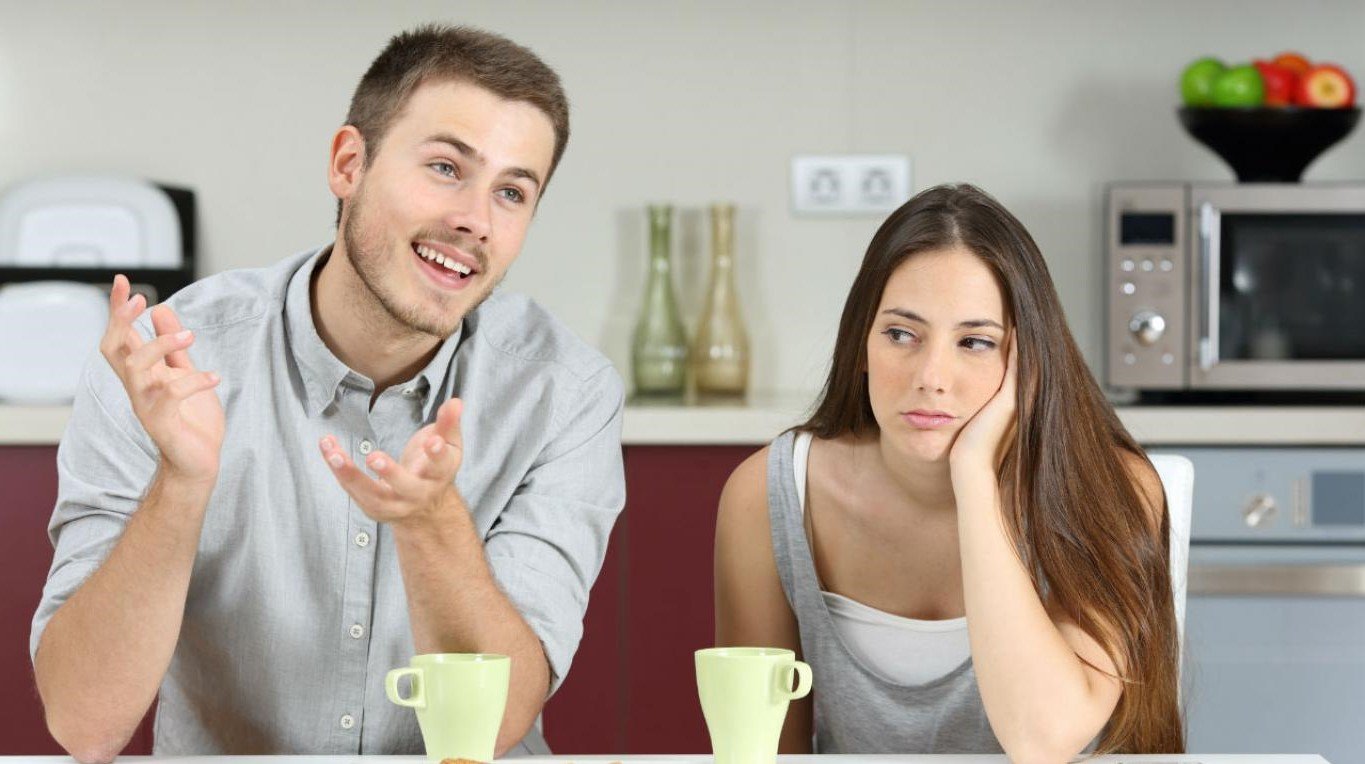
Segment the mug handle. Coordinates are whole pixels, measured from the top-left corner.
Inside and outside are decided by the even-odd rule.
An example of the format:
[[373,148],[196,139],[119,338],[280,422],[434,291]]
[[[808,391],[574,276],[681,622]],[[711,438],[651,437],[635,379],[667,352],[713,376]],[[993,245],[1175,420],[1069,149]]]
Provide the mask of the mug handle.
[[[422,681],[423,669],[411,667],[405,667],[389,671],[386,676],[385,686],[386,694],[389,700],[397,705],[420,709],[425,708],[425,700],[424,685]],[[402,698],[398,691],[398,680],[405,675],[411,675],[412,694],[407,698]]]
[[[803,698],[811,692],[813,679],[810,666],[806,663],[801,661],[793,661],[778,668],[783,672],[777,690],[780,699],[793,700]],[[789,667],[799,679],[797,690],[789,690],[790,683],[786,681],[788,675],[786,671]]]

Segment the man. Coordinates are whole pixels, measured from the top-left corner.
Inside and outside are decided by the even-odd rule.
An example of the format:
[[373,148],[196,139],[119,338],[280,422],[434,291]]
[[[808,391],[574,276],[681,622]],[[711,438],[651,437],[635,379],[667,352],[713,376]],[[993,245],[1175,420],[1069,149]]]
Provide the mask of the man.
[[395,37],[360,81],[346,122],[332,140],[328,184],[340,203],[338,239],[267,269],[228,272],[202,280],[151,311],[116,277],[101,358],[89,365],[59,452],[59,497],[50,528],[56,553],[29,645],[50,731],[69,752],[86,764],[114,759],[157,695],[156,754],[415,753],[423,749],[414,714],[385,700],[383,676],[416,653],[485,652],[511,655],[511,681],[497,754],[547,752],[534,722],[567,671],[580,637],[587,598],[625,495],[619,439],[623,387],[608,361],[527,299],[492,290],[514,259],[568,137],[568,106],[556,74],[528,50],[498,36],[465,28],[427,27]]

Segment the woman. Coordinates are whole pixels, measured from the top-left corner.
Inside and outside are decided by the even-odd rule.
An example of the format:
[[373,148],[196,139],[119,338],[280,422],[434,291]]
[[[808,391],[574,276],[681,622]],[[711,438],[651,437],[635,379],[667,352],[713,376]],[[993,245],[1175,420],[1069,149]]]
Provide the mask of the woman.
[[1041,253],[1021,223],[989,195],[965,184],[927,189],[891,215],[873,238],[845,304],[829,376],[812,417],[736,468],[721,496],[716,541],[717,644],[778,646],[795,650],[814,670],[814,691],[789,709],[781,751],[810,752],[833,753],[1006,752],[1014,762],[1062,762],[1082,751],[1146,753],[1184,751],[1177,697],[1178,646],[1168,566],[1168,518],[1160,479],[1103,396],[1074,344]]

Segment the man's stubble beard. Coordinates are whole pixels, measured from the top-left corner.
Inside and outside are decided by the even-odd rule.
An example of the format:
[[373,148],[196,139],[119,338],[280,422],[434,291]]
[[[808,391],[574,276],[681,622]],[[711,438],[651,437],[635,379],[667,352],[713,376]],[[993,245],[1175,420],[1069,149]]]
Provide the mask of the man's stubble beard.
[[[440,315],[435,317],[425,316],[418,305],[403,305],[398,295],[391,290],[384,278],[385,263],[381,245],[376,246],[365,236],[364,205],[363,183],[352,200],[343,224],[342,234],[346,257],[363,286],[363,291],[356,297],[377,307],[398,324],[413,331],[443,339],[448,338],[459,327],[463,317],[474,310],[486,300],[501,281],[501,277],[484,287],[464,314],[454,316]],[[484,271],[478,277],[487,277]]]

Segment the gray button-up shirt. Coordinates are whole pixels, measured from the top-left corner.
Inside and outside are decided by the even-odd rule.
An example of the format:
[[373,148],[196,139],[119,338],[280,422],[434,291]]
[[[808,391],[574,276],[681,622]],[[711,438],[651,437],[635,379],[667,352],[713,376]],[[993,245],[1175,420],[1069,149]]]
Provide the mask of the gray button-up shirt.
[[[370,407],[374,384],[341,363],[321,341],[311,317],[309,281],[330,248],[324,247],[264,269],[227,272],[198,281],[168,301],[197,339],[189,354],[199,369],[218,371],[226,421],[220,476],[205,517],[177,647],[160,691],[153,748],[157,754],[411,754],[424,750],[413,710],[392,705],[383,692],[385,673],[408,662],[415,651],[394,538],[350,500],[321,457],[317,442],[330,432],[357,461],[376,447],[396,456],[416,430],[433,420],[439,403],[455,395],[463,399],[464,459],[455,483],[470,508],[494,577],[544,646],[554,691],[565,676],[579,642],[587,599],[625,495],[620,437],[623,385],[608,360],[525,297],[498,292],[471,313],[418,376],[385,390]],[[31,657],[52,614],[106,558],[153,478],[159,460],[156,448],[136,419],[121,383],[97,353],[86,368],[58,454],[59,496],[49,528],[55,557],[31,631]],[[513,753],[544,753],[544,742],[535,728]],[[143,336],[152,336],[148,314],[136,323]]]

